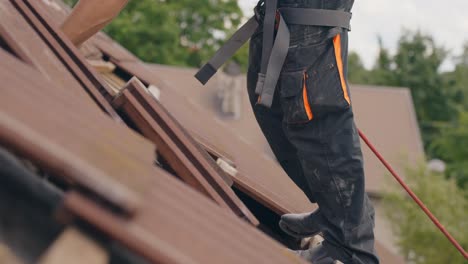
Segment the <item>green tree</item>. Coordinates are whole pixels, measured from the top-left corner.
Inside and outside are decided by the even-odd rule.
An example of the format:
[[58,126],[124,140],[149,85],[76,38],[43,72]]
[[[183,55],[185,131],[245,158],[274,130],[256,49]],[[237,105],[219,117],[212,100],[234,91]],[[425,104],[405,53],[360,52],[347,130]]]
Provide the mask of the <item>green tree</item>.
[[447,163],[447,175],[452,178],[456,179],[459,185],[465,189],[468,189],[468,116],[468,112],[464,111],[459,114],[457,121],[452,123],[441,129],[441,134],[430,144],[431,152],[437,157],[443,160]]
[[348,57],[349,79],[351,83],[361,84],[380,85],[392,85],[394,82],[394,72],[392,68],[393,64],[393,58],[389,52],[383,45],[381,38],[379,36],[378,41],[380,47],[378,56],[371,70],[367,70],[364,66],[361,59],[357,53],[352,51],[350,52]]
[[369,79],[371,75],[370,75],[368,70],[366,69],[365,68],[363,63],[359,55],[355,52],[351,51],[349,54],[348,59],[348,67],[349,75],[348,73],[349,80],[351,83],[360,84],[367,84],[371,81]]
[[[405,31],[400,38],[396,54],[392,56],[379,39],[380,50],[379,55],[372,70],[366,72],[359,69],[359,66],[350,64],[350,76],[351,80],[356,79],[365,83],[363,84],[382,85],[400,87],[408,87],[411,91],[424,142],[430,158],[432,156],[431,149],[427,147],[440,133],[440,123],[444,124],[451,121],[456,120],[458,111],[457,102],[457,91],[463,90],[459,88],[450,89],[447,81],[448,77],[444,77],[439,70],[442,63],[447,57],[447,52],[441,47],[437,45],[431,36],[416,32]],[[462,97],[466,93],[458,92],[458,98]],[[465,68],[460,67],[460,71]]]
[[379,48],[379,53],[374,66],[371,72],[369,72],[371,77],[369,79],[372,84],[377,85],[391,85],[395,83],[395,73],[393,69],[395,65],[393,59],[388,50],[384,46],[381,37],[378,38]]
[[74,6],[78,0],[64,0],[62,1],[70,6]]
[[464,43],[462,54],[455,59],[458,66],[463,66],[468,67],[468,41]]
[[449,121],[456,117],[456,111],[452,100],[452,96],[446,88],[439,70],[440,66],[447,56],[446,50],[436,45],[432,37],[424,35],[419,32],[414,33],[408,32],[400,39],[397,53],[394,58],[395,67],[394,74],[394,85],[398,86],[407,87],[411,89],[418,117],[423,126],[423,132],[430,133],[423,124],[435,121]]
[[[157,63],[198,67],[209,58],[225,39],[241,22],[242,14],[236,0],[143,0],[132,0],[121,13],[105,30],[111,37],[145,61]],[[68,0],[68,4],[73,4],[76,0]]]
[[[392,225],[392,228],[397,235],[397,243],[402,253],[410,263],[421,264],[432,264],[449,263],[453,264],[462,263],[466,263],[463,257],[434,225],[430,220],[408,196],[401,193],[401,188],[396,189],[396,187],[384,195],[383,203],[386,214]],[[467,193],[457,186],[455,181],[446,179],[443,175],[429,171],[423,166],[412,170],[408,170],[406,174],[406,180],[416,193],[434,213],[450,233],[455,236],[464,248],[468,248],[468,200],[465,198]]]
[[468,41],[464,46],[463,53],[455,58],[456,65],[455,70],[443,74],[447,86],[445,88],[451,92],[454,96],[454,103],[459,111],[458,117],[453,122],[437,124],[441,133],[431,141],[429,148],[429,152],[434,156],[447,162],[447,176],[455,178],[461,187],[468,189],[468,149],[463,146],[468,146]]
[[455,100],[462,106],[463,110],[468,111],[468,41],[464,46],[463,51],[461,55],[455,58],[456,66],[454,71],[443,74],[451,90],[455,95]]

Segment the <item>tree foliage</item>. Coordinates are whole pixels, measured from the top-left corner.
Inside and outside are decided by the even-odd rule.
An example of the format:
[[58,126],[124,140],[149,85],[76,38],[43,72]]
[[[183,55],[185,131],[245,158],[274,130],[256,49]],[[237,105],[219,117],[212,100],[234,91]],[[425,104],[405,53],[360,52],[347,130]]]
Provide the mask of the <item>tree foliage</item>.
[[[407,171],[406,180],[415,192],[435,214],[449,231],[459,240],[464,248],[468,248],[468,104],[468,44],[465,45],[464,52],[455,59],[456,66],[453,71],[442,73],[439,67],[448,57],[448,53],[434,42],[432,38],[419,32],[404,32],[399,41],[397,50],[393,55],[380,43],[380,51],[373,68],[367,71],[360,62],[359,56],[350,54],[349,65],[350,81],[357,83],[403,87],[408,87],[411,91],[428,158],[437,158],[442,160],[448,165],[445,174],[430,172],[423,166]],[[409,197],[401,193],[401,187],[384,195],[384,203],[388,217],[398,238],[398,245],[409,263],[423,264],[454,263],[465,263],[464,259]]]
[[468,112],[464,111],[459,114],[458,120],[441,130],[441,134],[433,141],[430,147],[432,153],[447,163],[447,173],[449,177],[456,179],[460,186],[468,190],[468,116]]
[[357,54],[350,54],[349,63],[350,80],[355,83],[401,87],[406,87],[410,89],[412,95],[428,158],[438,158],[446,162],[449,170],[447,176],[456,178],[460,186],[464,187],[468,180],[468,152],[462,150],[468,148],[459,144],[466,141],[467,134],[466,119],[468,108],[468,42],[465,46],[464,52],[456,58],[456,68],[453,72],[440,73],[440,66],[448,57],[447,51],[436,44],[432,37],[418,32],[405,31],[400,38],[396,52],[392,56],[379,39],[380,51],[373,68],[369,71],[364,68]]
[[371,76],[367,70],[366,70],[362,61],[359,55],[355,52],[351,51],[348,56],[349,81],[352,83],[365,84],[367,84],[371,82],[370,78]]
[[444,89],[443,79],[439,71],[440,66],[446,57],[446,52],[440,47],[436,45],[432,37],[423,35],[417,31],[417,33],[404,35],[400,40],[398,51],[393,60],[395,64],[394,77],[394,83],[396,86],[409,87],[412,92],[414,102],[417,107],[416,110],[418,117],[422,122],[445,121],[449,121],[454,118],[456,113],[451,100],[452,96],[447,89]]
[[445,73],[444,76],[449,87],[455,95],[456,100],[463,108],[466,112],[468,109],[468,41],[464,46],[462,54],[460,56],[456,56],[455,60],[456,64],[455,70],[452,72]]
[[[392,228],[396,233],[398,237],[397,242],[403,254],[409,263],[422,264],[432,264],[449,263],[453,264],[462,263],[466,263],[464,258],[409,197],[401,194],[401,188],[396,188],[392,191],[388,192],[383,199],[385,211],[392,224]],[[458,187],[454,180],[447,179],[444,175],[428,171],[423,165],[415,169],[408,169],[406,175],[406,180],[416,193],[433,212],[436,216],[444,225],[449,232],[456,237],[464,248],[468,248],[468,201],[466,198],[467,192]]]
[[397,50],[395,55],[391,56],[388,50],[384,48],[381,42],[379,55],[372,70],[363,73],[361,68],[354,69],[350,64],[350,75],[352,80],[355,72],[364,77],[360,77],[366,84],[385,85],[400,87],[408,87],[411,91],[416,108],[416,112],[424,133],[423,135],[426,142],[430,140],[431,124],[433,122],[453,120],[456,116],[457,111],[452,103],[454,96],[449,89],[445,89],[444,77],[439,73],[439,69],[442,63],[447,57],[447,52],[436,44],[432,38],[419,32],[404,32],[399,41]]
[[[236,0],[131,0],[121,13],[105,30],[111,37],[145,61],[157,63],[198,67],[209,58],[225,39],[241,23],[242,13]],[[68,0],[68,4],[73,4],[76,0]]]
[[456,179],[463,188],[468,189],[468,101],[468,41],[464,46],[462,54],[456,57],[456,65],[455,70],[444,74],[446,87],[454,96],[454,101],[459,113],[457,119],[440,127],[441,134],[430,143],[429,151],[435,156],[447,162],[448,168],[448,175]]

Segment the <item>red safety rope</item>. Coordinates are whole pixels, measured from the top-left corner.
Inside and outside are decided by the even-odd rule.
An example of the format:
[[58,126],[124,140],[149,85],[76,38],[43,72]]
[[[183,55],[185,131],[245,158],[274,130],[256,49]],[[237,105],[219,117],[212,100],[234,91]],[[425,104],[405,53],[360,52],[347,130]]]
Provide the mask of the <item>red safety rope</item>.
[[360,129],[359,134],[362,139],[377,157],[388,170],[406,191],[431,220],[437,227],[447,238],[457,249],[464,257],[466,259],[468,259],[468,254],[457,241],[445,228],[440,222],[417,196],[403,180],[377,150],[369,140],[363,133]]

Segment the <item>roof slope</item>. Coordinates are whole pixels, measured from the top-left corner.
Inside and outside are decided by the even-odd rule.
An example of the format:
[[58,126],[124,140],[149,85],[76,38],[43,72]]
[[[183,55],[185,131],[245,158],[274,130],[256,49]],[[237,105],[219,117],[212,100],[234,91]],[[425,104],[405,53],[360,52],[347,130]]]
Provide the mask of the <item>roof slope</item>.
[[[64,178],[65,207],[75,215],[114,239],[149,259],[154,263],[304,263],[279,244],[254,227],[213,202],[160,168],[154,166],[155,150],[156,146],[121,123],[117,122],[97,108],[89,107],[89,101],[83,100],[70,89],[39,71],[40,65],[31,65],[29,61],[19,57],[0,46],[0,77],[4,83],[0,100],[0,143],[50,173],[51,178]],[[101,203],[97,196],[119,206],[132,196],[141,197],[131,206],[131,214],[124,214],[120,211],[110,209],[107,203]],[[26,21],[23,16],[6,16],[5,9],[0,9],[0,20]],[[27,4],[26,0],[11,0],[19,4]],[[8,43],[19,47],[22,43],[13,41]],[[11,2],[1,1],[1,7]],[[51,52],[50,48],[44,47],[44,52]],[[67,68],[71,65],[61,60]],[[4,32],[0,32],[0,37],[5,37]],[[13,36],[25,31],[16,31]],[[37,34],[36,30],[27,34]],[[187,241],[195,242],[187,246]],[[33,6],[37,3],[28,2]]]
[[[213,105],[213,100],[201,104],[196,100],[211,100],[212,95],[206,96],[202,91],[213,91],[210,86],[202,88],[197,82],[189,83],[196,80],[192,77],[195,69],[188,69],[174,68],[172,80],[167,79],[167,71],[162,68],[170,69],[174,67],[158,65],[157,71],[148,67],[129,52],[101,32],[81,47],[81,51],[88,59],[101,60],[104,53],[121,70],[127,73],[136,75],[147,84],[156,84],[161,91],[161,102],[201,143],[209,145],[220,153],[226,158],[234,162],[240,172],[235,178],[237,187],[248,193],[255,195],[266,205],[278,213],[289,211],[303,212],[313,208],[302,193],[288,178],[280,168],[267,153],[268,149],[266,142],[261,134],[249,107],[244,108],[243,116],[251,116],[237,123],[233,122],[226,125],[211,109],[205,106]],[[60,23],[67,14],[67,8],[58,0],[43,0],[49,7],[50,14],[54,19],[56,23]],[[123,80],[114,75],[103,74],[104,79],[111,78],[116,91],[121,88]],[[383,247],[377,242],[377,247],[380,253]],[[180,85],[173,85],[178,81],[185,81]],[[248,107],[246,96],[243,100]],[[359,111],[356,105],[355,112]],[[366,166],[366,171],[370,170]]]

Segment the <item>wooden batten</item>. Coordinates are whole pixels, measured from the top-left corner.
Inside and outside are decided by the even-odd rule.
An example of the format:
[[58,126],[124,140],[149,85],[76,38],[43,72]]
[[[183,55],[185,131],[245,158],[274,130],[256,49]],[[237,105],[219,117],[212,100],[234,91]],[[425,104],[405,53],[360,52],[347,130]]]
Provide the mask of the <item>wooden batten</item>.
[[104,61],[102,60],[90,60],[88,59],[87,61],[97,72],[101,74],[106,73],[111,73],[115,70],[116,66],[113,63]]

